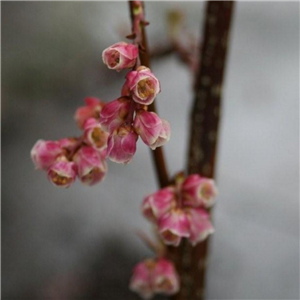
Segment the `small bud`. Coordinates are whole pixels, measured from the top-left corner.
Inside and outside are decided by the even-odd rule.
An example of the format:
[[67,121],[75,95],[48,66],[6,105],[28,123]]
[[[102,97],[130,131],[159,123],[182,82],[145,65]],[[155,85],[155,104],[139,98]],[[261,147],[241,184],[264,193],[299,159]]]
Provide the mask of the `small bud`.
[[162,258],[161,258],[157,260],[157,261],[152,273],[152,285],[155,293],[165,294],[168,295],[172,295],[178,292],[179,290],[179,277],[176,271],[172,262],[166,259]]
[[139,136],[134,132],[132,128],[128,126],[122,126],[117,129],[115,129],[113,133],[109,136],[108,141],[107,154],[109,158],[113,161],[117,163],[129,163],[132,159],[136,151],[136,143]]
[[155,193],[148,196],[144,199],[142,206],[142,210],[145,217],[152,221],[156,222],[160,217],[171,209],[175,204],[174,193],[174,189],[171,187],[168,187],[161,189]]
[[131,92],[132,97],[134,101],[143,105],[150,105],[154,100],[156,96],[160,91],[160,84],[157,78],[153,74],[150,69],[143,66],[140,66],[136,71],[132,71],[127,74],[126,79],[126,84]]
[[182,194],[184,198],[184,204],[196,207],[202,206],[206,207],[210,207],[214,204],[216,195],[217,195],[217,191],[214,180],[204,177],[202,177],[197,174],[192,174],[186,178],[182,185]]
[[156,113],[142,110],[141,110],[137,112],[133,125],[135,130],[138,135],[140,135],[143,141],[146,145],[150,146],[154,144],[158,138],[161,131],[162,126],[162,122],[160,118],[158,117]]
[[83,129],[84,125],[85,122],[90,118],[99,118],[99,114],[104,104],[102,101],[96,98],[92,97],[89,97],[84,100],[86,104],[87,105],[78,108],[75,113],[74,118],[79,127],[79,128]]
[[77,165],[78,169],[78,177],[80,178],[81,182],[87,185],[91,186],[96,184],[102,181],[106,175],[107,169],[107,165],[105,161],[101,155],[101,153],[92,147],[88,146],[84,146],[78,150],[73,159]]
[[98,149],[98,150],[102,150],[107,147],[107,141],[109,134],[105,131],[102,129],[100,124],[96,119],[92,118],[90,118],[85,122],[84,129],[84,133],[85,141],[90,145]]
[[77,168],[74,162],[72,162],[64,160],[59,160],[50,166],[48,170],[48,179],[55,185],[62,187],[68,187],[75,181],[77,172]]
[[102,110],[100,114],[100,123],[103,129],[109,132],[113,132],[116,128],[120,127],[125,121],[126,117],[127,117],[130,110],[131,104],[131,102],[129,98],[125,97],[121,97],[119,98],[106,104],[105,105]]
[[154,150],[158,147],[160,147],[164,145],[170,140],[171,132],[170,126],[169,122],[163,119],[162,120],[162,124],[160,132],[158,136],[158,137],[154,143],[150,145],[150,147],[153,151]]
[[188,219],[185,213],[182,209],[178,208],[174,208],[167,213],[162,216],[158,221],[158,229],[161,236],[165,244],[169,245],[178,246],[180,243],[182,237],[190,237],[190,224]]
[[57,157],[63,154],[63,150],[58,142],[54,141],[50,141],[38,140],[33,147],[31,151],[31,157],[34,164],[37,169],[41,169],[45,170],[56,161]]
[[126,68],[131,68],[135,65],[137,57],[138,57],[138,47],[132,44],[129,44],[125,42],[119,42],[107,48],[103,51],[102,56],[103,62],[107,65],[109,69],[113,69],[117,71],[120,71]]
[[209,219],[209,215],[204,209],[198,208],[189,208],[191,209],[187,209],[187,214],[190,221],[190,234],[189,239],[192,245],[194,246],[200,242],[201,242],[207,238],[208,236],[214,232],[214,229]]

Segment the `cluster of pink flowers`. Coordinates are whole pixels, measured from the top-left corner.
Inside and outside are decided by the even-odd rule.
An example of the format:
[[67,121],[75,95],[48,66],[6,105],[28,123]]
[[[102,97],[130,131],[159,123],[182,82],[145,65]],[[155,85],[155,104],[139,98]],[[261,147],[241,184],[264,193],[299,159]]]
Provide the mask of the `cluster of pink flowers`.
[[188,238],[193,246],[202,241],[210,234],[215,231],[210,221],[208,212],[205,210],[213,205],[217,191],[213,180],[208,178],[202,177],[196,174],[193,174],[184,179],[183,175],[177,176],[175,185],[161,189],[153,194],[147,196],[144,200],[142,206],[142,211],[145,217],[157,225],[158,231],[165,244],[169,245],[178,246],[182,238]]
[[168,260],[164,258],[158,258],[156,259],[147,259],[141,262],[135,266],[132,277],[130,283],[130,289],[135,292],[136,292],[144,299],[148,299],[152,298],[156,294],[160,294],[173,295],[179,291],[179,277],[174,267],[173,263]]
[[103,180],[107,171],[107,165],[105,160],[107,148],[108,133],[104,131],[99,122],[99,114],[105,104],[96,98],[85,98],[86,105],[77,109],[74,117],[79,127],[83,132],[82,136],[78,138],[66,138],[56,141],[52,141],[38,140],[31,150],[31,157],[37,169],[43,170],[47,172],[48,178],[54,184],[61,187],[69,187],[75,180],[77,176],[83,184],[89,185],[93,185]]
[[[144,66],[140,66],[135,70],[129,71],[121,91],[121,97],[105,105],[100,114],[100,122],[103,128],[108,131],[109,135],[108,139],[107,156],[113,161],[119,163],[129,163],[136,151],[136,145],[139,135],[144,143],[152,149],[162,146],[170,139],[170,125],[168,121],[159,118],[157,114],[153,112],[148,112],[148,107],[154,100],[157,95],[160,91],[160,84],[158,80],[151,71],[150,69]],[[137,66],[138,56],[138,46],[120,41],[104,50],[102,55],[103,61],[109,68],[119,71]]]

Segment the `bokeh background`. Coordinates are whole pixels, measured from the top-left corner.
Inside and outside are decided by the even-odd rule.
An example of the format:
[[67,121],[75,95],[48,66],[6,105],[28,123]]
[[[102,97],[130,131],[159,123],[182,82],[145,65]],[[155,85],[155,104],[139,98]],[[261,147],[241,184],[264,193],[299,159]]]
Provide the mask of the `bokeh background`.
[[[151,234],[151,227],[140,215],[140,203],[145,195],[157,189],[148,148],[140,142],[134,160],[127,166],[109,163],[109,172],[105,181],[94,187],[86,187],[78,183],[68,189],[59,189],[50,184],[43,172],[35,171],[29,155],[30,150],[37,139],[56,139],[80,134],[73,120],[74,112],[86,96],[95,96],[107,101],[118,98],[126,73],[110,71],[101,62],[101,51],[130,33],[128,6],[126,2],[1,2],[2,52],[2,299],[108,299],[138,299],[127,288],[133,264],[152,254],[135,234],[137,228]],[[298,124],[299,102],[299,2],[245,2],[236,4],[227,67],[218,155],[217,176],[219,195],[213,216],[216,232],[212,239],[207,293],[208,299],[299,299],[299,169],[298,155],[299,131]],[[162,91],[157,101],[160,116],[169,120],[172,128],[172,138],[165,148],[170,173],[178,172],[185,167],[188,135],[188,119],[192,96],[192,77],[188,69],[173,54],[153,61],[153,71],[161,81]],[[150,49],[169,43],[166,28],[166,13],[172,9],[180,9],[185,16],[185,27],[199,41],[205,3],[189,2],[146,2],[146,13],[151,25],[147,27]]]

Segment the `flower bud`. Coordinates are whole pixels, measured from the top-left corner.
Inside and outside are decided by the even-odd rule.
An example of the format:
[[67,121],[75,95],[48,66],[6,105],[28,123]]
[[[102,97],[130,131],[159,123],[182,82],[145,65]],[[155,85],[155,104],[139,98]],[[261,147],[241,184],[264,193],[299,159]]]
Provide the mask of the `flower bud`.
[[155,293],[159,293],[168,295],[172,295],[178,292],[179,290],[179,277],[176,271],[172,262],[166,259],[162,258],[161,258],[159,259],[158,259],[154,268],[152,272],[152,285],[155,292]]
[[130,99],[127,97],[121,97],[109,103],[105,104],[100,114],[100,122],[103,129],[109,132],[113,132],[115,129],[119,127],[124,123],[129,112],[130,111],[131,103]]
[[143,105],[150,105],[154,100],[156,96],[160,91],[160,84],[157,78],[153,74],[150,69],[143,66],[140,66],[136,71],[132,71],[127,74],[126,79],[126,84],[131,92],[132,98],[134,101]]
[[78,150],[73,159],[77,165],[78,169],[78,177],[80,178],[81,182],[87,185],[91,186],[103,180],[106,174],[107,170],[107,165],[105,161],[101,155],[101,153],[92,147],[88,146],[84,146]]
[[43,169],[45,170],[56,161],[57,157],[63,154],[63,149],[61,148],[59,143],[55,141],[50,141],[38,140],[33,147],[31,151],[31,157],[34,164],[37,169]]
[[174,208],[167,213],[162,216],[158,221],[158,229],[161,236],[165,244],[169,245],[178,246],[180,243],[182,237],[190,237],[190,224],[188,219],[185,213],[182,209],[178,208]]
[[144,199],[142,206],[142,210],[145,217],[152,221],[156,222],[160,217],[171,209],[175,204],[174,193],[174,189],[171,187],[168,187],[161,189],[155,193],[148,196]]
[[151,276],[150,269],[154,268],[155,263],[152,259],[148,259],[148,260],[141,262],[135,266],[130,282],[130,289],[135,292],[139,294],[143,299],[149,299],[153,297],[154,293],[154,292],[151,285]]
[[217,191],[214,180],[204,177],[202,177],[197,174],[192,174],[186,178],[182,185],[182,194],[184,198],[184,204],[196,207],[202,206],[206,207],[210,207],[214,204],[215,200],[215,196],[217,195]]
[[137,57],[138,57],[138,48],[136,45],[125,43],[127,42],[118,42],[120,43],[116,43],[111,46],[107,48],[102,52],[102,56],[103,62],[107,65],[109,69],[113,69],[117,71],[120,71],[126,68],[131,68],[135,65]]
[[160,118],[158,117],[156,113],[142,110],[139,110],[136,115],[133,126],[137,134],[140,135],[143,141],[146,145],[150,146],[154,144],[158,138],[161,131],[162,126],[162,122]]
[[201,242],[207,238],[208,236],[214,232],[214,229],[210,221],[208,211],[207,213],[204,209],[198,208],[189,208],[191,209],[187,209],[187,214],[190,221],[190,233],[189,240],[194,247],[197,243]]
[[68,187],[75,181],[77,172],[77,168],[74,162],[72,162],[64,160],[59,160],[50,166],[48,170],[48,179],[55,185],[62,187]]
[[84,100],[86,104],[87,105],[78,108],[75,113],[74,118],[79,127],[79,128],[83,129],[84,125],[85,122],[90,118],[96,118],[96,120],[99,116],[100,111],[101,111],[104,104],[102,101],[96,98],[92,97],[89,97]]
[[158,147],[160,147],[166,144],[170,139],[171,131],[169,122],[163,119],[161,119],[162,123],[161,129],[159,134],[158,137],[154,143],[150,145],[150,147],[153,151],[154,150]]
[[84,129],[84,133],[85,141],[90,145],[98,149],[99,150],[101,150],[107,147],[107,141],[109,134],[105,131],[102,129],[100,124],[96,119],[92,118],[90,118],[85,122]]
[[136,151],[136,143],[138,138],[137,134],[133,131],[131,127],[127,126],[122,126],[116,129],[115,129],[113,133],[109,136],[108,141],[107,154],[109,158],[113,161],[117,163],[129,163],[132,159]]

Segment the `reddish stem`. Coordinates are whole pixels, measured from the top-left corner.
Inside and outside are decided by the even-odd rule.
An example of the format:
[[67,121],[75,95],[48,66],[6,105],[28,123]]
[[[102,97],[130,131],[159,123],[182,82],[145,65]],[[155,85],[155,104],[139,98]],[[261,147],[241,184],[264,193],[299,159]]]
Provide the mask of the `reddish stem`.
[[[144,5],[142,1],[129,1],[130,15],[131,17],[133,34],[135,34],[135,39],[140,43],[139,54],[141,66],[142,65],[150,68],[150,58],[145,27],[145,19],[140,19],[142,14],[144,18]],[[151,150],[157,176],[160,187],[166,187],[169,183],[169,177],[167,171],[163,149],[164,148],[160,147],[153,150]],[[149,111],[157,112],[155,105],[155,100],[149,107]],[[140,15],[134,15],[138,5],[142,10]],[[139,27],[137,24],[139,21]]]

